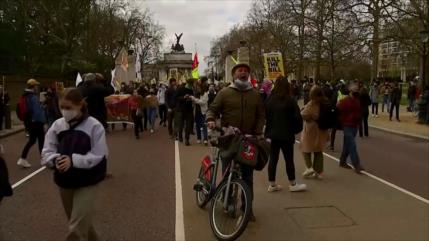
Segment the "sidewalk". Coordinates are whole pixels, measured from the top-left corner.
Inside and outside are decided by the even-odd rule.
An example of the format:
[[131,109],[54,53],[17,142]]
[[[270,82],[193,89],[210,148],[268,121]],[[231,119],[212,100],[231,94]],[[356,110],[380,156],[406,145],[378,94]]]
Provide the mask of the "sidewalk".
[[[325,180],[302,180],[301,175],[304,169],[304,160],[300,154],[298,145],[295,145],[295,159],[297,180],[307,184],[309,191],[298,193],[292,193],[287,190],[287,178],[285,174],[285,165],[283,160],[279,160],[277,180],[284,187],[283,191],[275,193],[267,193],[267,167],[261,172],[254,172],[254,187],[255,193],[254,210],[258,222],[249,224],[245,232],[238,240],[375,240],[429,240],[429,234],[429,206],[423,202],[401,192],[385,184],[364,175],[357,175],[353,171],[339,168],[337,162],[325,156]],[[200,158],[207,153],[208,148],[192,146],[187,148],[181,145],[180,150],[183,189],[184,221],[186,240],[214,240],[210,227],[208,209],[200,210],[195,203],[195,195],[192,189],[200,164]]]
[[0,132],[0,139],[5,138],[9,136],[13,135],[22,131],[25,129],[23,123],[19,120],[18,120],[16,115],[15,112],[11,112],[12,126],[12,128],[10,129],[4,129],[1,131]]
[[[369,122],[370,127],[376,128],[382,130],[387,131],[398,134],[415,137],[423,139],[429,140],[429,125],[417,124],[417,117],[414,117],[412,113],[406,111],[406,106],[400,106],[400,110],[399,117],[401,121],[399,123],[395,118],[395,114],[394,114],[391,122],[389,119],[389,113],[385,112],[381,112],[381,106],[379,106],[379,114],[378,118],[374,118],[370,113]],[[371,114],[371,108],[370,111]]]

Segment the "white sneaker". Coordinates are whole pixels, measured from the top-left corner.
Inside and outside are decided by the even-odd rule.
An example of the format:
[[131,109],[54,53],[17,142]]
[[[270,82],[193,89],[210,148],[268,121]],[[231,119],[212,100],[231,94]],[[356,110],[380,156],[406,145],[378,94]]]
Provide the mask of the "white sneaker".
[[302,175],[303,175],[303,177],[307,178],[313,175],[315,172],[313,168],[307,168]]
[[154,133],[154,130],[152,129],[151,128],[150,133]]
[[201,144],[201,141],[199,140],[197,140],[197,144]]
[[17,163],[17,165],[21,166],[25,168],[27,168],[31,167],[31,164],[25,159],[20,158]]
[[322,180],[323,178],[323,174],[321,173],[315,173],[317,172],[313,173],[312,177],[316,179]]
[[305,191],[307,188],[306,184],[300,184],[296,183],[296,184],[292,186],[290,184],[289,187],[290,192],[296,192]]
[[276,184],[277,185],[269,185],[268,190],[268,192],[272,192],[281,191],[282,189],[282,187],[281,186]]

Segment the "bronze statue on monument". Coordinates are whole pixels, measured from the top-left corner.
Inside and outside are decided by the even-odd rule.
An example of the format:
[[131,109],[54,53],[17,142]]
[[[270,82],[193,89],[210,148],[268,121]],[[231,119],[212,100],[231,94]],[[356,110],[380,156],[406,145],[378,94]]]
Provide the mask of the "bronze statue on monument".
[[171,48],[173,52],[184,52],[184,48],[183,44],[180,44],[180,40],[183,34],[182,32],[179,36],[175,33],[176,38],[176,42],[175,46],[174,43]]

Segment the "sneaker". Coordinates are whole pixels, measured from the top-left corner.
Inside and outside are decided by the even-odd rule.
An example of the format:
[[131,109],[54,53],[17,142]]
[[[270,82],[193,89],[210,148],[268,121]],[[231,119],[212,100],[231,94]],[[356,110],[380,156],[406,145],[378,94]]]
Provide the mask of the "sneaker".
[[197,140],[197,144],[201,144],[201,141],[199,140]]
[[359,167],[355,167],[354,169],[357,174],[362,174],[362,170],[363,172],[364,170],[361,166]]
[[307,168],[302,175],[303,175],[303,177],[307,178],[311,176],[313,173],[314,175],[315,170],[314,172],[313,168]]
[[322,180],[324,177],[322,173],[315,173],[314,176],[316,179]]
[[208,145],[208,141],[206,139],[204,142],[205,147],[206,146]]
[[373,113],[372,115],[373,119],[375,116]]
[[282,189],[282,187],[280,185],[274,184],[276,185],[269,185],[268,190],[269,193],[279,191],[283,190]]
[[293,185],[289,185],[289,188],[290,192],[296,192],[305,191],[307,188],[306,184],[300,184],[296,183],[296,184],[292,186]]
[[351,167],[347,164],[340,163],[339,166],[339,167],[347,169],[352,169],[352,167]]
[[154,133],[154,130],[152,129],[151,128],[150,133]]
[[17,163],[17,165],[21,166],[22,167],[27,168],[31,167],[31,164],[25,159],[20,158]]
[[377,118],[380,116],[376,115],[374,116]]

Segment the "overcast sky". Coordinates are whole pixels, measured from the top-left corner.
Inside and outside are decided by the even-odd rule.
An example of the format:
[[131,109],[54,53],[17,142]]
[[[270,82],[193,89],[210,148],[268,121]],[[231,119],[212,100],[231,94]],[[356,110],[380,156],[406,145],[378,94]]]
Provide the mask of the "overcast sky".
[[200,74],[203,74],[208,65],[202,59],[210,53],[210,41],[228,32],[231,27],[238,23],[243,23],[252,4],[252,0],[147,0],[140,2],[141,7],[146,7],[150,9],[155,20],[165,27],[166,32],[164,44],[164,49],[170,51],[171,46],[175,39],[174,33],[179,34],[183,32],[181,42],[184,46],[186,52],[195,52],[195,43],[197,44],[197,48],[200,65],[199,66]]

